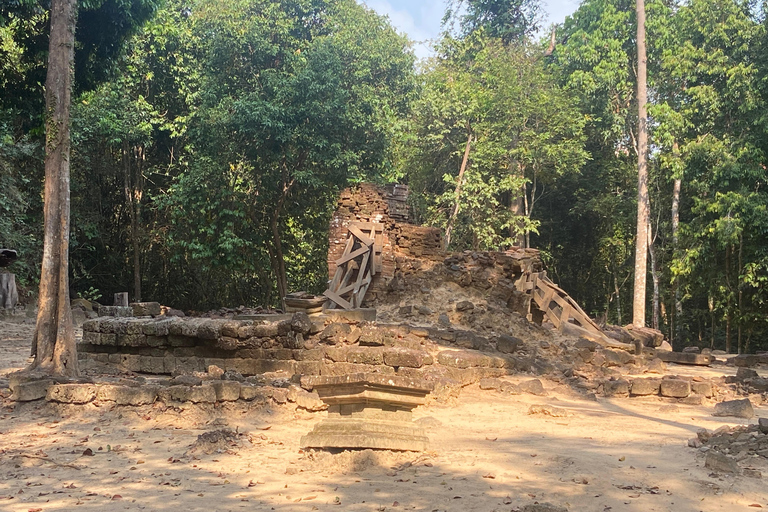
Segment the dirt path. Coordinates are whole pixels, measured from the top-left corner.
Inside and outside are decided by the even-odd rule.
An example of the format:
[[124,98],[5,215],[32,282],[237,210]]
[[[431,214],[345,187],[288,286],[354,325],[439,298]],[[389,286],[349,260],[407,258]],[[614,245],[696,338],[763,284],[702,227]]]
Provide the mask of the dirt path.
[[[590,401],[578,398],[568,389],[545,381],[548,397],[511,396],[467,387],[455,404],[416,409],[415,417],[428,431],[432,450],[424,454],[366,451],[335,453],[299,451],[299,439],[326,413],[311,413],[291,407],[234,403],[218,406],[100,408],[95,405],[57,407],[40,403],[16,405],[8,401],[6,388],[0,419],[0,510],[10,512],[92,510],[202,511],[269,510],[294,511],[512,511],[536,502],[549,502],[576,511],[745,511],[768,507],[765,479],[715,475],[703,466],[703,455],[686,445],[700,427],[713,429],[727,422],[711,416],[711,407],[679,405],[657,399],[625,399]],[[0,378],[26,362],[31,326],[0,323]],[[225,427],[243,433],[220,453],[188,452],[200,434]],[[533,405],[551,405],[567,411],[567,417],[528,413]],[[753,466],[768,475],[763,458]],[[768,416],[768,407],[756,408],[758,416]]]

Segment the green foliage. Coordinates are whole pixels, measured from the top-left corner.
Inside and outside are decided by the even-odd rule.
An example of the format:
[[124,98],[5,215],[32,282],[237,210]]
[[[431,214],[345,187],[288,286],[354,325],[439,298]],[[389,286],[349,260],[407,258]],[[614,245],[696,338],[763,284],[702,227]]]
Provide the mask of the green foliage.
[[[464,40],[444,40],[445,56],[435,60],[424,74],[424,82],[414,121],[420,145],[412,152],[408,176],[412,189],[421,193],[426,201],[422,217],[432,225],[447,226],[455,205],[459,169],[468,136],[472,138],[469,162],[461,187],[455,234],[450,241],[453,248],[489,249],[512,245],[519,237],[536,230],[538,223],[531,215],[543,190],[564,174],[577,172],[586,157],[583,147],[582,129],[585,118],[576,111],[573,98],[559,87],[532,49],[521,46],[510,47],[478,30]],[[518,202],[527,204],[516,213],[512,207]]]
[[484,30],[489,37],[500,39],[505,45],[514,42],[520,42],[538,30],[540,4],[538,0],[453,0],[448,3],[446,14],[443,21],[443,25],[450,25],[454,17],[459,18],[459,27],[462,35],[466,36],[478,30]]

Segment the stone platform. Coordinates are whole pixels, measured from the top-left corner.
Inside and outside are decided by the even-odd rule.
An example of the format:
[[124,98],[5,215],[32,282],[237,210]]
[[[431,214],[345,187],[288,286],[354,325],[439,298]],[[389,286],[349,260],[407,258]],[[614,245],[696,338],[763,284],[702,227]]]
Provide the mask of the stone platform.
[[412,409],[424,403],[432,388],[425,382],[415,379],[377,374],[353,374],[334,377],[311,377],[309,383],[328,406],[328,417],[315,426],[311,432],[301,438],[301,448],[326,448],[381,449],[411,451],[425,451],[428,447],[428,440],[423,429],[412,422]]

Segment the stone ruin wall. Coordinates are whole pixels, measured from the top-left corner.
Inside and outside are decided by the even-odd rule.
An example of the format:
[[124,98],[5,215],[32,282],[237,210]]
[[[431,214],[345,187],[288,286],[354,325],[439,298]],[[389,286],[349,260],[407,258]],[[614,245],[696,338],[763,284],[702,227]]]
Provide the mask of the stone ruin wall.
[[336,270],[335,261],[342,256],[348,235],[348,226],[350,222],[373,222],[383,224],[382,272],[375,276],[366,296],[366,303],[386,292],[388,283],[393,279],[403,259],[414,258],[437,260],[444,256],[442,230],[438,228],[414,225],[410,223],[409,209],[407,203],[408,188],[404,185],[394,185],[380,186],[365,183],[343,190],[340,196],[330,224],[328,261],[329,279],[333,276]]

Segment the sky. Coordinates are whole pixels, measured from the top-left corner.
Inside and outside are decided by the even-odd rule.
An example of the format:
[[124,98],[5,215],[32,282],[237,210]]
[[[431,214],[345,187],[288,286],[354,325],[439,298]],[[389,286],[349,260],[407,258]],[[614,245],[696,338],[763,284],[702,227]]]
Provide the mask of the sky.
[[[381,14],[389,16],[393,25],[398,31],[406,33],[411,39],[417,42],[414,50],[417,57],[422,58],[429,56],[429,49],[426,43],[429,39],[437,38],[440,28],[440,24],[446,5],[446,0],[361,0],[364,4]],[[541,0],[546,21],[542,25],[545,29],[552,23],[561,23],[566,16],[574,12],[578,6],[580,0]]]

